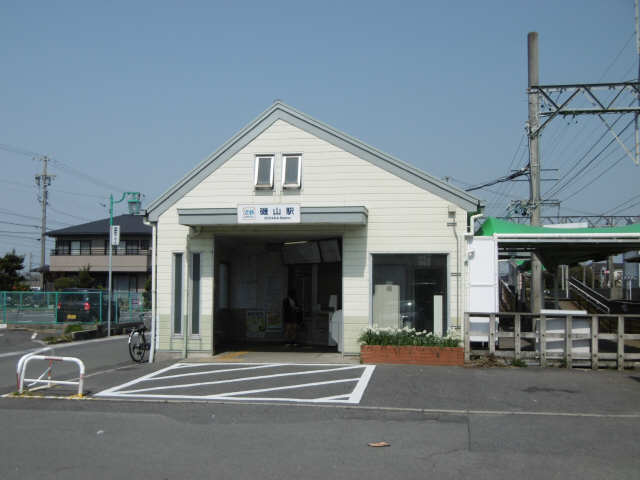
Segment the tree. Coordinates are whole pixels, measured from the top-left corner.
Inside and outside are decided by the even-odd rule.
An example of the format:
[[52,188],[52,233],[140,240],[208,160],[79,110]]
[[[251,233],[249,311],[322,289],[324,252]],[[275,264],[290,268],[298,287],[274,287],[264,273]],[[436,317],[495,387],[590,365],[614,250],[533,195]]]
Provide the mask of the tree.
[[74,288],[78,286],[78,281],[76,276],[67,276],[58,278],[54,282],[54,290],[58,291],[70,288]]
[[151,298],[151,294],[152,282],[151,277],[148,277],[145,283],[143,294],[143,308],[146,310],[150,310],[152,307]]
[[23,269],[24,256],[17,256],[14,249],[11,253],[7,253],[2,257],[0,257],[0,291],[6,291],[10,290],[23,289],[23,285],[20,283],[25,279],[18,272]]
[[77,281],[77,286],[83,288],[92,288],[95,283],[95,279],[89,274],[90,268],[90,264],[85,267],[81,268],[78,274]]

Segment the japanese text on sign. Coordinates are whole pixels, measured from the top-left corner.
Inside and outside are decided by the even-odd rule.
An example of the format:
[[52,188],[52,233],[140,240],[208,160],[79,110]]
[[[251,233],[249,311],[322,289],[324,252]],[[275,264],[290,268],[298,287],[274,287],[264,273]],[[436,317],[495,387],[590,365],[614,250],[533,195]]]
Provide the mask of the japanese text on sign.
[[300,205],[274,204],[269,204],[267,205],[238,205],[237,218],[238,223],[300,223]]

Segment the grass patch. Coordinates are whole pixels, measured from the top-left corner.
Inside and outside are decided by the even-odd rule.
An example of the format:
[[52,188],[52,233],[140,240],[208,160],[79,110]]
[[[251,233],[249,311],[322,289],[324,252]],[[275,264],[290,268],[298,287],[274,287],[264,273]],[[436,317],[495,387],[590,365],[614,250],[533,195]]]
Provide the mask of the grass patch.
[[64,334],[67,335],[72,333],[73,332],[84,330],[86,329],[86,326],[85,326],[81,324],[70,324],[64,327]]
[[526,362],[524,360],[520,359],[514,359],[511,363],[512,366],[521,368],[525,368],[528,366]]

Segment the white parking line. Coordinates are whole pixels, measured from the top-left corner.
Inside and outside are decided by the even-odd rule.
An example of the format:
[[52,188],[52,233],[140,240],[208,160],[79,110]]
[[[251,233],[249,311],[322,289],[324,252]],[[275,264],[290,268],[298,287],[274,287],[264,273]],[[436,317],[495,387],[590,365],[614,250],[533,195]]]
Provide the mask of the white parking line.
[[[97,393],[95,397],[130,398],[148,398],[174,400],[227,400],[262,402],[329,403],[356,404],[360,402],[376,366],[370,365],[310,364],[286,364],[210,363],[206,364],[196,363],[191,364],[181,362],[126,383]],[[276,381],[303,375],[307,376],[316,374],[321,378],[327,373],[361,370],[360,376],[322,381],[270,386],[245,390],[233,390],[220,393],[207,393],[207,387],[218,385],[232,385],[241,382],[257,381],[261,383],[271,380]],[[239,377],[184,384],[178,384],[159,386],[148,386],[150,382],[161,380],[169,381],[196,375],[208,375],[214,378],[220,373],[244,372]],[[261,393],[291,390],[302,390],[324,386],[332,388],[333,395],[324,395],[314,398],[293,395],[285,397],[250,396]],[[297,371],[264,375],[251,375],[252,371],[282,367],[315,367]],[[167,394],[166,391],[187,388],[202,388],[204,393],[187,395]],[[226,367],[198,372],[189,372],[178,374],[173,372],[190,368],[198,368],[204,366]],[[353,389],[346,387],[342,393],[335,394],[335,385],[345,385],[355,383]]]

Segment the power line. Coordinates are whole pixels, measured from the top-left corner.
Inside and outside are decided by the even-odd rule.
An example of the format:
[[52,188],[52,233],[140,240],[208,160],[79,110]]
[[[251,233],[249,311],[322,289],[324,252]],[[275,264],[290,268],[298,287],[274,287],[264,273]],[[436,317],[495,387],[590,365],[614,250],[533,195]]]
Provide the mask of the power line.
[[108,183],[84,173],[56,159],[52,159],[54,163],[54,167],[71,174],[84,179],[94,184],[102,187],[112,191],[120,192],[127,191],[127,189],[112,185]]
[[614,164],[606,168],[593,178],[593,179],[570,195],[562,200],[563,202],[568,200],[574,197],[596,181],[601,178],[603,174],[610,170],[627,157],[625,152],[619,159],[614,162]]
[[[581,170],[577,172],[570,178],[566,180],[560,185],[555,185],[547,194],[547,199],[553,196],[557,196],[559,192],[565,189],[578,177],[584,174],[591,164],[597,160],[604,151],[616,141],[614,138],[601,149]],[[602,136],[598,140],[574,165],[564,176],[563,178],[567,176],[569,172],[573,171],[600,141],[605,136],[607,132],[604,132]],[[620,135],[625,132],[628,127],[633,123],[634,119],[631,119],[623,129],[618,134]]]
[[628,39],[618,53],[614,59],[605,70],[604,72],[598,80],[598,82],[602,80],[617,61],[629,44],[634,37],[636,32],[632,32]]
[[500,183],[509,181],[521,176],[528,174],[528,168],[524,168],[510,174],[488,182],[465,189],[466,192],[477,190]]
[[61,211],[50,206],[49,205],[49,209],[55,212],[69,217],[74,218],[78,220],[85,221],[94,221],[91,219],[74,215]]
[[42,156],[42,154],[35,152],[19,147],[13,146],[6,144],[0,144],[0,149],[8,152],[17,154],[31,157],[35,157]]
[[[34,220],[40,220],[40,218],[38,217],[21,214],[12,212],[8,210],[0,208],[0,214],[18,217],[19,218]],[[49,219],[49,222],[67,226],[71,226],[72,224],[66,222],[62,222],[57,220]]]
[[[48,157],[53,163],[53,167],[84,179],[94,184],[113,191],[127,191],[128,189],[115,186],[81,171],[56,158]],[[0,143],[0,149],[13,153],[33,157],[43,157],[44,155],[40,153],[31,151],[21,147]]]
[[31,224],[26,224],[11,222],[4,221],[0,221],[0,224],[6,224],[18,226],[32,227],[36,228],[40,228],[40,226]]

